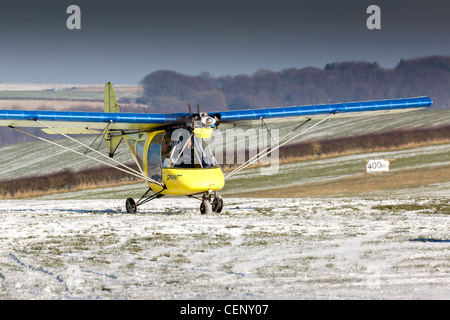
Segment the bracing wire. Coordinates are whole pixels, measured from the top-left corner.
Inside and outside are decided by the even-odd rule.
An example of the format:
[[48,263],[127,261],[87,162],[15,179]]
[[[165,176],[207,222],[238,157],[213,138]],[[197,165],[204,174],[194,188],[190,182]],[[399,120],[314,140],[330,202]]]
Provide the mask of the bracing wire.
[[[318,125],[336,114],[337,113],[333,113],[328,116],[320,121],[289,139],[285,141],[269,151],[268,151],[270,147],[268,147],[256,155],[254,156],[245,163],[232,171],[223,178],[227,179],[234,175],[245,168],[263,157],[267,156],[270,153],[278,149],[282,146],[310,130]],[[289,135],[308,121],[311,119],[309,119],[297,127],[281,138],[280,137],[279,142],[284,139]]]
[[[23,130],[17,128],[12,126],[9,127],[13,129],[22,133],[29,135],[38,139],[66,150],[85,157],[123,172],[144,180],[158,185],[163,186],[162,183],[152,179],[121,163],[113,159],[107,158],[125,168],[123,168],[90,156],[84,153],[75,150],[52,141],[35,135]],[[63,136],[67,136],[70,139],[83,146],[88,148],[101,155],[107,157],[101,153],[94,149],[90,148],[86,145],[62,133]],[[56,129],[50,127],[41,122],[37,121],[41,124],[53,130],[58,133],[60,133]]]

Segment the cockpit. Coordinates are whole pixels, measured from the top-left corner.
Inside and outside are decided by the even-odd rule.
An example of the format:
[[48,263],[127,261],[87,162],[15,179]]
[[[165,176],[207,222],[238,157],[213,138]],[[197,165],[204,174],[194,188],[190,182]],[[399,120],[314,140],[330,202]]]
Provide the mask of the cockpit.
[[125,141],[133,154],[139,167],[142,172],[152,179],[158,181],[162,181],[162,168],[168,168],[190,169],[195,168],[217,168],[218,164],[212,153],[207,139],[197,132],[191,132],[187,129],[179,128],[174,130],[136,133],[126,135]]
[[178,129],[173,131],[166,131],[162,144],[161,156],[162,166],[164,168],[208,168],[217,166],[215,159],[209,147],[208,141],[197,136],[184,129]]

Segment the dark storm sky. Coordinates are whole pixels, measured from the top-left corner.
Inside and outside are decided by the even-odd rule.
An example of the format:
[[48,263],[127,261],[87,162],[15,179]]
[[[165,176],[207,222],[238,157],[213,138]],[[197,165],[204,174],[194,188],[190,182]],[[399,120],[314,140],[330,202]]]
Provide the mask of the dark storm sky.
[[[261,68],[277,71],[287,68],[313,66],[323,68],[326,63],[340,61],[377,61],[384,67],[394,67],[401,58],[407,59],[431,55],[450,55],[450,1],[446,0],[369,0],[318,0],[312,1],[290,0],[180,0],[150,1],[58,0],[50,1],[2,0],[0,4],[0,82],[69,83],[103,83],[108,81],[124,84],[136,84],[147,74],[160,69],[165,69],[193,75],[206,71],[215,76],[223,75],[250,74]],[[381,8],[381,30],[370,30],[366,27],[367,7],[373,3]],[[81,30],[67,30],[67,6],[77,4],[81,10]]]

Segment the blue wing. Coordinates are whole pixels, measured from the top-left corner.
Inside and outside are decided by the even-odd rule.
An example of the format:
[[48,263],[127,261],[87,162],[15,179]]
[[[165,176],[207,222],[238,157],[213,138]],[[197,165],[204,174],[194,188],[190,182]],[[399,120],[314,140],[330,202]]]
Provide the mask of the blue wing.
[[[97,130],[104,129],[106,125],[110,124],[109,130],[149,130],[166,125],[184,123],[189,117],[190,113],[154,113],[150,114],[138,113],[85,112],[46,111],[0,110],[0,126],[25,127],[44,127],[39,122],[50,122],[52,127],[60,129],[67,133],[98,133]],[[431,107],[432,99],[424,97],[343,103],[302,106],[296,106],[273,108],[227,111],[211,112],[210,115],[214,115],[222,122],[233,122],[274,118],[293,117],[318,117],[334,113],[342,114],[365,113],[375,114],[379,113],[408,111]]]
[[333,113],[337,113],[341,115],[348,115],[356,113],[363,113],[367,114],[410,111],[418,109],[429,108],[433,101],[428,97],[423,97],[370,101],[355,102],[331,104],[312,105],[306,106],[297,106],[274,108],[227,111],[212,113],[219,115],[222,122],[232,122],[249,120],[253,120],[289,117],[299,117],[304,116],[308,117],[328,115]]
[[187,113],[165,114],[159,113],[155,114],[133,113],[86,112],[47,111],[4,110],[0,110],[0,126],[25,127],[44,127],[38,121],[47,123],[51,123],[52,127],[72,129],[74,134],[76,129],[88,129],[92,130],[99,129],[104,129],[107,124],[111,124],[109,129],[122,130],[139,130],[150,129],[165,125],[179,123],[183,120],[184,117],[190,115]]

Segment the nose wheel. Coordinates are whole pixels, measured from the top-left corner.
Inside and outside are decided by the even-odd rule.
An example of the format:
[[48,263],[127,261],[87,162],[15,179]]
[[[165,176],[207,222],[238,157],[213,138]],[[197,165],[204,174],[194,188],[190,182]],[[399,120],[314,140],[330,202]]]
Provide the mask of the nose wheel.
[[213,200],[212,203],[212,208],[213,212],[220,213],[222,211],[223,205],[223,200],[221,196],[220,195],[216,195]]
[[203,194],[203,198],[200,206],[200,210],[201,214],[211,214],[212,212],[219,213],[222,211],[223,205],[223,200],[221,196],[219,195],[214,194],[214,196],[212,199],[212,195],[208,193]]
[[200,207],[200,210],[201,214],[211,214],[212,212],[212,207],[211,203],[207,200],[202,200]]

